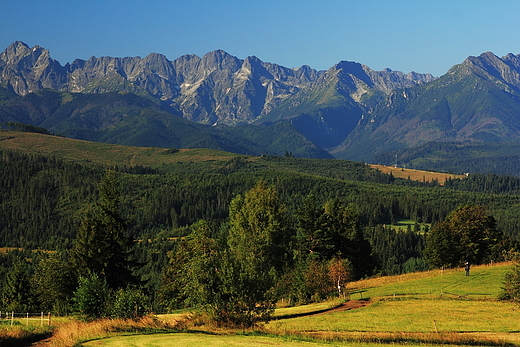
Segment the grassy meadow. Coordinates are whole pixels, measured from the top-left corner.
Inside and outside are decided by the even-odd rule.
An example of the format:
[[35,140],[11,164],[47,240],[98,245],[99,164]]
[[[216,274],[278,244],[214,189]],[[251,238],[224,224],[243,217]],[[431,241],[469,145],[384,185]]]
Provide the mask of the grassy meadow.
[[439,338],[460,340],[466,344],[474,340],[484,344],[490,341],[499,343],[507,341],[513,343],[520,344],[520,310],[511,303],[497,301],[496,298],[500,291],[505,273],[509,268],[508,264],[474,267],[467,278],[463,269],[442,270],[371,279],[350,283],[349,287],[351,300],[367,300],[372,303],[360,309],[344,311],[333,311],[329,314],[310,315],[274,321],[267,326],[271,332],[292,332],[309,336],[343,339],[370,339],[383,336],[387,339],[402,339],[410,341],[418,340],[426,342]]
[[416,181],[425,182],[432,182],[433,180],[437,180],[441,186],[446,180],[451,179],[458,178],[460,179],[466,177],[463,175],[459,175],[444,173],[425,171],[422,170],[408,169],[390,166],[370,164],[369,166],[373,168],[377,169],[385,173],[392,173],[393,177],[408,179]]
[[[467,278],[463,269],[440,270],[370,279],[349,283],[350,298],[294,307],[277,308],[274,320],[253,331],[247,331],[215,328],[210,325],[185,323],[180,314],[160,316],[144,328],[133,326],[129,328],[106,328],[91,330],[89,334],[80,334],[89,329],[76,326],[61,331],[62,336],[74,335],[69,331],[80,332],[74,341],[84,341],[80,346],[124,346],[147,347],[188,346],[352,346],[364,347],[388,345],[425,346],[465,346],[469,345],[490,346],[520,346],[520,309],[512,303],[497,301],[496,297],[500,292],[504,276],[510,267],[509,262],[491,265],[473,267]],[[363,302],[363,307],[350,309],[348,303]]]
[[101,165],[133,166],[138,164],[143,166],[156,167],[163,165],[181,164],[184,166],[188,163],[195,164],[199,162],[207,163],[212,162],[223,163],[238,155],[230,153],[208,149],[190,149],[174,150],[162,148],[142,147],[127,146],[71,139],[62,137],[34,133],[0,130],[0,141],[2,149],[22,151],[27,153],[51,155],[70,161],[81,163],[91,163]]

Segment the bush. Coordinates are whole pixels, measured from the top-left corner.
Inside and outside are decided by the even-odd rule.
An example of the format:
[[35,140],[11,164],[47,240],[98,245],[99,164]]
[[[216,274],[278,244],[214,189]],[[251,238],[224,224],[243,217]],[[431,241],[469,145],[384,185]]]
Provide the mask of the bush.
[[111,311],[112,311],[112,318],[131,319],[137,319],[142,317],[146,315],[149,311],[146,304],[147,302],[147,298],[145,294],[140,290],[135,288],[129,288],[125,289],[120,289],[116,292]]
[[83,319],[88,321],[102,318],[107,316],[107,304],[109,301],[110,295],[110,291],[105,280],[94,273],[87,277],[79,277],[79,285],[73,296],[73,300],[76,310],[78,310]]
[[503,290],[498,299],[513,301],[520,305],[520,261],[515,261],[511,269],[505,276],[505,280]]

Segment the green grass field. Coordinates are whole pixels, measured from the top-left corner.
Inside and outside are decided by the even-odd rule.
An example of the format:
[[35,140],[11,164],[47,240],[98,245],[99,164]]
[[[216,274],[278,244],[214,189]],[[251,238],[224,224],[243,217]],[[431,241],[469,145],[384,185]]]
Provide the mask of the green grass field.
[[91,341],[82,345],[83,346],[131,347],[154,347],[177,346],[209,346],[216,347],[239,346],[305,346],[313,347],[324,346],[330,346],[330,344],[324,343],[309,342],[301,340],[293,340],[267,336],[257,336],[229,335],[225,334],[221,335],[201,333],[177,333],[175,334],[166,334],[125,336],[115,337],[104,340]]
[[376,278],[351,283],[349,287],[352,301],[361,299],[370,301],[367,306],[351,310],[332,309],[342,302],[337,300],[305,306],[281,308],[276,311],[277,319],[264,326],[261,334],[244,335],[243,332],[219,331],[201,327],[199,332],[187,333],[171,333],[144,335],[118,336],[86,342],[82,346],[129,346],[142,347],[189,346],[320,346],[378,346],[390,344],[411,346],[468,345],[503,346],[520,346],[520,309],[513,304],[495,300],[501,289],[504,274],[508,271],[510,264],[497,264],[493,266],[474,267],[467,278],[462,269],[441,270],[397,276]]

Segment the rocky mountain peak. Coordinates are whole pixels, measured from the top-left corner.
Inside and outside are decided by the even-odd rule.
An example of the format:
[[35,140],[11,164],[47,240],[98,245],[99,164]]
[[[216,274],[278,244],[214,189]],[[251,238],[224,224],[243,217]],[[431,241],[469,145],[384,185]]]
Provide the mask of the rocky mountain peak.
[[5,49],[0,55],[0,85],[9,89],[20,95],[25,95],[33,91],[44,88],[50,88],[58,90],[63,90],[67,79],[67,73],[65,68],[61,66],[58,62],[50,57],[50,52],[39,46],[35,46],[31,48],[26,44],[20,41],[16,41]]
[[436,78],[430,74],[423,74],[412,72],[406,74],[399,71],[394,71],[388,68],[381,71],[374,71],[367,66],[356,62],[346,61],[341,61],[328,71],[336,71],[347,81],[347,85],[351,85],[356,95],[360,94],[359,89],[374,88],[386,94],[390,94],[397,89],[409,88],[433,81]]
[[478,56],[469,56],[462,64],[456,65],[449,70],[448,74],[460,79],[464,78],[471,75],[483,80],[492,82],[497,84],[500,88],[509,92],[514,89],[520,91],[520,57],[512,54],[509,54],[501,58],[490,52],[485,52]]
[[241,63],[240,59],[233,56],[224,51],[219,49],[208,53],[203,56],[199,66],[205,71],[212,71],[217,69],[222,70],[227,70],[231,72],[236,72],[240,67]]
[[250,75],[255,75],[262,79],[267,79],[271,80],[276,78],[266,69],[263,63],[260,59],[254,56],[250,56],[245,59],[240,70],[244,71],[248,71]]
[[20,41],[15,41],[10,45],[1,53],[0,54],[0,59],[1,59],[5,62],[9,60],[10,58],[20,56],[24,56],[27,54],[25,53],[29,51],[29,46],[26,44]]

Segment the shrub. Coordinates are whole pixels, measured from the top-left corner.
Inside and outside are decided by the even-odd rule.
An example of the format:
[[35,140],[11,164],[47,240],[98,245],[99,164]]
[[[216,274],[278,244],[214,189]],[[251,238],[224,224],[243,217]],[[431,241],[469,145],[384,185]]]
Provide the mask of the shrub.
[[513,264],[511,269],[505,276],[505,278],[503,290],[498,299],[513,301],[520,305],[520,261],[516,260]]
[[120,289],[116,292],[111,311],[112,311],[112,318],[131,319],[137,319],[142,317],[146,315],[149,311],[146,304],[147,302],[147,298],[145,294],[140,290],[135,288],[129,288],[125,289]]
[[94,273],[87,277],[79,277],[79,285],[73,296],[73,302],[83,319],[88,321],[98,319],[107,316],[107,304],[109,301],[110,291],[105,280]]

